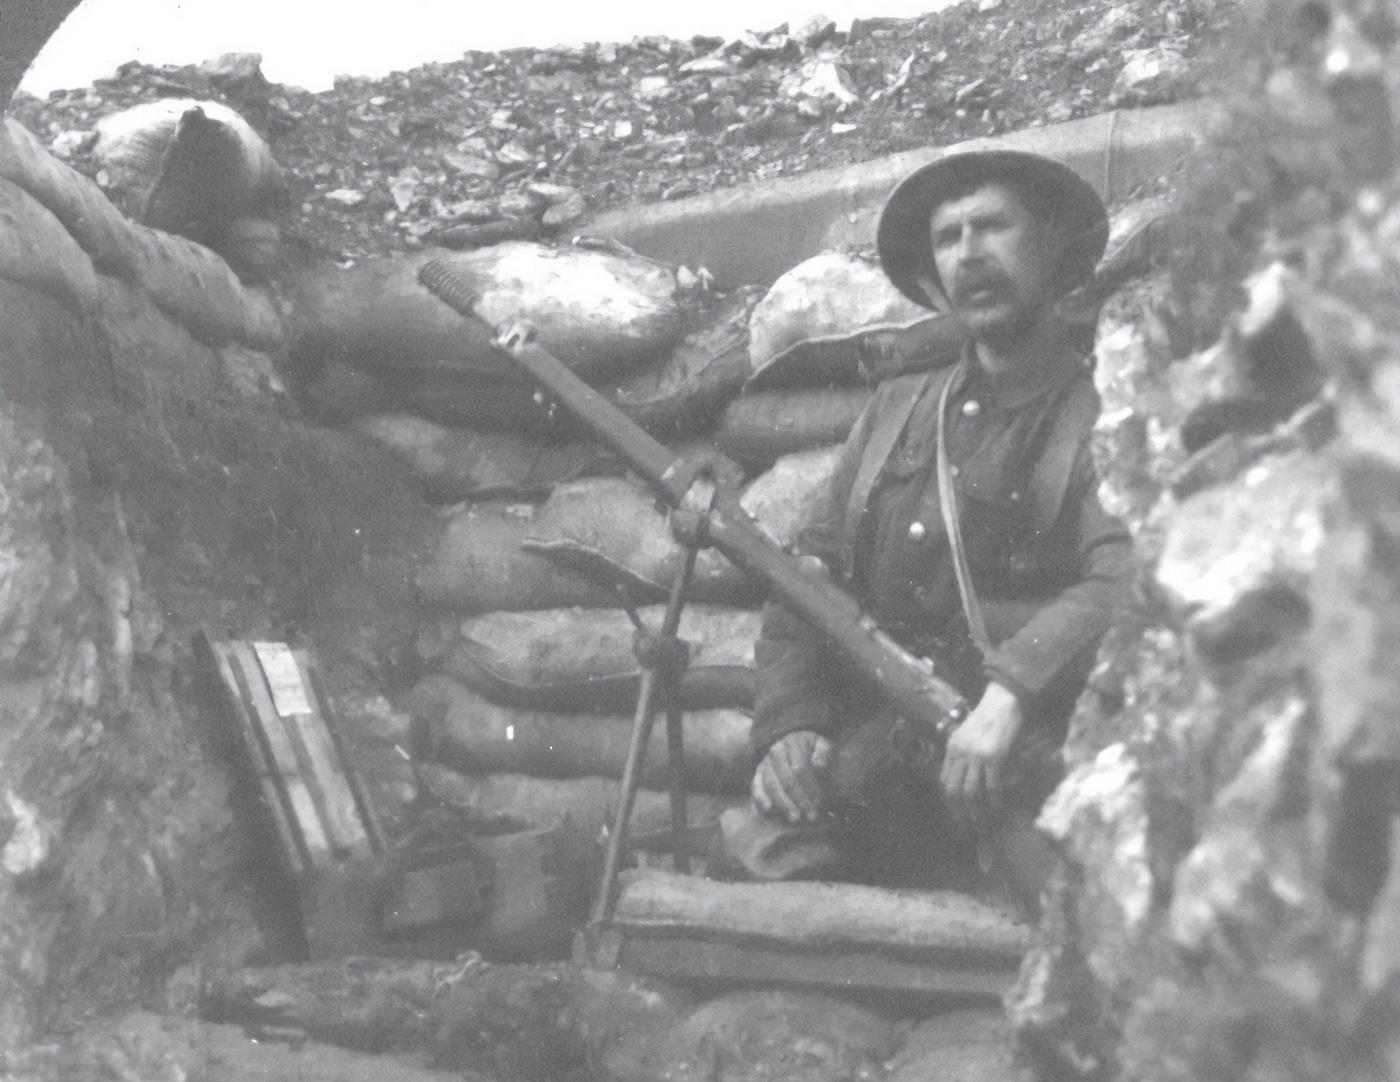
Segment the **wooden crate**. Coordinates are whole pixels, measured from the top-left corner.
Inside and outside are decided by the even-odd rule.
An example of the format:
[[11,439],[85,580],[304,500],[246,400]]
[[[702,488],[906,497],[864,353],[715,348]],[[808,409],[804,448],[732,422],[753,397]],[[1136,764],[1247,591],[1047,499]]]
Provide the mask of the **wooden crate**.
[[387,849],[378,818],[335,730],[313,651],[279,642],[228,639],[206,630],[196,638],[196,652],[204,666],[216,676],[229,727],[235,735],[239,756],[257,788],[260,812],[277,843],[278,861],[297,893],[310,956],[329,957],[361,947],[374,938],[374,918],[367,899],[362,906],[355,897],[366,894]]

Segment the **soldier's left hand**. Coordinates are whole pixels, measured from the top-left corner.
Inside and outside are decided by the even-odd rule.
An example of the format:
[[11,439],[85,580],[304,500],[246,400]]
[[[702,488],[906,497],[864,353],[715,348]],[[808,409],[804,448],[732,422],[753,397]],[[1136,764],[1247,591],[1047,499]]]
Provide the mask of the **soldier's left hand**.
[[949,804],[955,815],[977,824],[998,807],[1002,795],[1005,769],[1011,748],[1023,724],[1022,710],[1014,694],[1001,685],[994,682],[989,685],[977,706],[953,733],[946,747],[940,779]]

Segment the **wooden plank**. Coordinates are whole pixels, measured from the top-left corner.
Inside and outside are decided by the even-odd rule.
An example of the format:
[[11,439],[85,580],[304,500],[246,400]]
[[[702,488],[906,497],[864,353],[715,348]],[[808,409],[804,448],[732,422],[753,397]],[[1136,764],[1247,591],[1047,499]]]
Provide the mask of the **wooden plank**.
[[298,649],[291,653],[312,710],[311,714],[297,715],[297,726],[311,759],[312,771],[326,797],[325,811],[330,829],[349,853],[358,856],[371,856],[373,850],[353,792],[347,777],[350,767],[340,754],[332,738],[330,713],[317,702],[308,667],[306,650]]
[[300,876],[308,869],[310,856],[296,821],[296,813],[261,724],[251,703],[248,681],[225,643],[221,653],[222,664],[228,675],[231,698],[242,719],[246,744],[253,758],[254,768],[262,788],[290,870],[294,876]]
[[200,634],[224,691],[223,699],[228,710],[232,713],[239,738],[258,786],[262,801],[278,839],[280,851],[292,876],[299,878],[307,867],[298,834],[291,825],[293,812],[284,788],[278,784],[276,769],[264,740],[259,738],[259,727],[253,718],[231,661],[228,643],[214,639],[209,633]]
[[332,853],[338,857],[350,853],[363,838],[363,833],[354,822],[346,823],[339,805],[335,788],[317,767],[316,756],[313,752],[316,716],[312,714],[300,713],[281,717],[277,720],[283,727],[301,765],[300,775],[311,796]]
[[352,793],[343,776],[336,771],[326,753],[328,741],[320,714],[301,714],[287,719],[289,730],[293,731],[310,759],[310,780],[314,791],[319,790],[324,821],[338,851],[351,855],[370,855],[371,848]]
[[259,718],[267,720],[260,728],[265,736],[281,783],[284,787],[291,805],[295,824],[306,851],[308,863],[318,865],[327,861],[330,855],[330,845],[321,823],[320,816],[307,786],[300,775],[300,764],[295,750],[276,710],[262,669],[250,645],[245,642],[234,640],[229,643],[230,652],[243,683],[249,701]]
[[285,643],[272,641],[250,640],[247,644],[257,660],[277,714],[283,717],[309,712],[313,709],[290,647]]
[[969,963],[912,961],[869,951],[838,950],[806,951],[724,942],[692,936],[652,937],[623,931],[616,964],[631,972],[673,979],[714,980],[770,985],[781,984],[865,992],[1000,997],[1012,986],[1017,974],[1017,966],[1007,963],[990,966]]
[[313,755],[303,733],[303,720],[313,709],[290,650],[284,643],[249,641],[252,654],[261,672],[275,712],[265,723],[269,729],[278,729],[295,758],[296,774],[310,795],[319,826],[326,836],[329,849],[337,854],[348,848],[351,840],[339,831],[337,821],[329,812],[334,797],[327,793],[323,778],[318,775]]
[[280,727],[296,759],[297,772],[310,795],[330,848],[336,855],[367,854],[369,849],[363,827],[358,819],[353,798],[341,775],[330,748],[325,719],[315,705],[306,676],[293,651],[281,642],[255,642],[249,644],[268,689],[276,715],[267,722],[269,727]]
[[376,808],[357,771],[337,730],[331,722],[333,715],[320,675],[318,662],[313,652],[305,651],[299,655],[303,673],[321,716],[327,720],[326,732],[357,811],[359,820],[364,829],[369,850],[374,855],[384,855],[388,847]]
[[721,883],[648,868],[625,874],[613,925],[625,935],[689,936],[791,950],[877,951],[887,956],[922,962],[974,962],[984,965],[1015,965],[1032,943],[1031,929],[1015,920],[1009,911],[964,894],[948,891],[900,891],[860,885],[816,882]]

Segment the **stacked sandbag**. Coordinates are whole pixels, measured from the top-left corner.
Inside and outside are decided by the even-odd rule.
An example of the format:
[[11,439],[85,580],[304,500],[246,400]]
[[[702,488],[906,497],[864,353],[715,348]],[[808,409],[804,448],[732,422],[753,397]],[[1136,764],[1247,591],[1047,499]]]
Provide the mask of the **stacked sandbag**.
[[716,301],[702,315],[699,327],[682,340],[662,363],[646,366],[623,381],[610,395],[618,407],[635,422],[663,440],[710,430],[725,405],[740,391],[750,374],[749,321],[761,294],[755,289],[740,289]]
[[[447,522],[437,550],[418,577],[419,591],[429,604],[475,614],[494,610],[616,605],[618,596],[611,583],[567,560],[571,552],[595,553],[610,564],[622,568],[650,601],[662,595],[682,566],[683,550],[671,535],[668,519],[649,492],[625,478],[590,478],[560,485],[540,504],[480,503],[466,507]],[[712,602],[740,601],[753,592],[740,571],[709,549],[697,561],[690,597]]]
[[[394,380],[340,362],[330,362],[323,374],[305,387],[321,417],[347,419],[352,428],[388,447],[404,464],[415,486],[432,502],[445,503],[498,496],[535,497],[556,484],[585,475],[620,472],[622,464],[576,422],[493,356],[488,367],[465,374],[459,361],[403,363]],[[749,315],[758,298],[755,290],[742,290],[704,303],[688,317],[698,325],[659,360],[643,366],[616,384],[598,379],[598,388],[635,422],[680,449],[697,434],[712,428],[721,410],[738,393],[749,373],[747,342]],[[464,334],[487,349],[480,320],[458,319]],[[391,405],[401,412],[382,412]]]
[[744,464],[767,465],[782,456],[843,442],[873,392],[865,387],[832,386],[745,394],[731,401],[722,412],[714,436],[715,443],[725,452]]
[[[446,646],[438,673],[420,682],[404,703],[419,735],[415,745],[429,760],[419,768],[420,781],[435,800],[465,815],[470,830],[488,834],[563,826],[575,837],[595,842],[613,820],[642,669],[633,648],[634,627],[623,610],[572,608],[482,615],[462,621]],[[679,633],[690,649],[682,690],[688,824],[709,825],[741,796],[751,765],[749,736],[758,612],[694,604],[684,612]],[[671,825],[671,798],[655,790],[670,783],[663,722],[659,722],[644,765],[631,823],[637,835],[658,834]],[[662,608],[646,605],[636,614],[649,629],[660,627]]]
[[[684,337],[698,302],[694,289],[683,284],[674,269],[628,254],[581,246],[557,248],[518,240],[468,252],[432,249],[400,258],[342,268],[330,263],[308,272],[295,289],[291,359],[310,400],[345,401],[338,384],[357,380],[363,385],[351,408],[365,413],[406,409],[445,423],[535,432],[546,418],[536,406],[533,388],[492,345],[498,329],[517,320],[532,327],[539,343],[583,378],[593,381],[619,377],[667,356]],[[470,297],[475,318],[463,316],[420,283],[419,270],[430,260],[446,267],[463,295]],[[415,392],[424,381],[438,383],[431,393]]]
[[[360,417],[353,425],[409,461],[420,486],[468,501],[444,514],[442,533],[417,574],[417,589],[427,609],[445,618],[451,633],[423,651],[431,672],[405,700],[432,765],[429,787],[438,799],[510,828],[546,828],[572,804],[587,823],[606,823],[623,765],[642,673],[625,599],[653,632],[686,554],[654,492],[601,456],[595,460],[549,415],[550,401],[516,376],[490,345],[489,320],[464,317],[416,281],[416,268],[437,252],[361,271],[325,273],[303,287],[295,356],[337,357],[364,372],[406,372],[403,356],[418,356],[411,383],[432,369],[445,373],[430,408],[409,405],[405,414]],[[830,363],[837,339],[865,333],[904,364],[946,363],[960,337],[944,317],[912,311],[868,262],[831,255],[798,270],[761,300],[752,289],[696,303],[680,336],[658,334],[652,357],[631,352],[630,371],[599,361],[600,322],[584,326],[562,311],[536,328],[541,343],[629,416],[687,453],[738,460],[719,470],[739,477],[741,506],[778,545],[792,545],[807,510],[834,470],[840,445],[869,396],[873,369]],[[749,730],[754,678],[753,649],[763,588],[712,549],[697,556],[679,635],[689,646],[689,662],[678,693],[685,720],[685,782],[690,789],[740,799],[752,770]],[[499,260],[543,259],[537,246],[518,244],[448,257],[472,307],[484,316]],[[643,767],[643,785],[664,786],[669,778],[664,737],[657,730]],[[755,382],[754,340],[764,365],[783,353],[788,374],[767,386]],[[645,793],[642,803],[663,818],[638,829],[663,829],[669,804],[661,794]],[[711,822],[716,804],[700,800],[690,807],[691,823]],[[826,347],[803,371],[801,348],[814,340]],[[512,303],[523,306],[531,289],[517,285]],[[627,258],[585,249],[579,258]],[[384,305],[387,321],[375,323],[375,305]]]
[[[794,370],[782,381],[789,385],[813,385],[839,377],[842,382],[856,382],[861,375],[855,368],[835,373],[826,370],[808,375],[800,371],[803,361],[811,359],[802,349],[815,341],[826,343],[924,324],[946,326],[947,317],[932,313],[908,299],[894,287],[875,260],[831,252],[809,258],[780,277],[756,307],[750,325],[751,374],[756,379],[775,365]],[[934,359],[911,356],[901,359],[914,366],[931,364]],[[892,366],[878,378],[898,374]]]
[[[525,773],[540,777],[576,778],[590,776],[620,777],[630,741],[632,718],[618,713],[601,714],[533,711],[500,706],[451,677],[439,676],[423,681],[410,695],[409,709],[430,734],[430,756],[467,773]],[[751,764],[749,746],[750,716],[739,709],[687,711],[684,716],[685,772],[688,785],[712,792],[742,791]],[[642,784],[663,788],[670,778],[664,738],[659,735],[650,745],[642,770]]]
[[[470,614],[500,610],[617,605],[616,581],[626,581],[638,601],[662,599],[683,564],[684,550],[672,535],[668,517],[648,490],[630,479],[593,477],[560,485],[539,504],[488,502],[469,505],[448,520],[436,550],[420,573],[418,587],[426,603]],[[834,464],[834,448],[805,453],[782,462],[747,486],[739,501],[780,544],[793,541],[798,520]],[[762,596],[756,584],[713,549],[703,549],[697,558],[689,595],[695,601],[752,605]],[[597,573],[611,568],[611,579]]]
[[807,512],[819,494],[828,484],[834,471],[840,450],[838,445],[785,455],[747,487],[741,500],[741,505],[767,534],[782,547],[790,547],[796,539]]
[[561,482],[575,480],[586,473],[594,474],[620,463],[598,443],[578,440],[562,442],[532,440],[521,434],[440,425],[415,414],[368,414],[351,423],[354,430],[388,448],[403,463],[413,483],[428,502],[445,504],[503,496],[542,495]]
[[746,464],[763,466],[786,454],[843,441],[875,383],[901,373],[952,363],[960,351],[963,334],[952,316],[928,312],[901,295],[872,260],[837,253],[825,253],[803,262],[778,279],[754,310],[750,323],[750,373],[741,396],[731,401],[722,412],[714,438],[721,450]]
[[0,329],[6,395],[14,398],[62,373],[76,380],[82,358],[142,396],[153,385],[166,394],[181,392],[205,398],[233,389],[253,397],[277,390],[279,384],[270,356],[283,342],[282,318],[266,293],[245,286],[221,257],[200,244],[130,220],[95,183],[54,158],[28,130],[9,118],[0,121]]
[[[540,504],[476,503],[461,509],[446,525],[438,551],[419,579],[420,593],[437,607],[466,614],[446,644],[433,652],[436,670],[406,702],[435,759],[474,779],[515,773],[544,778],[588,776],[620,777],[642,670],[634,649],[634,627],[612,583],[624,582],[641,624],[654,632],[662,625],[662,602],[684,556],[653,496],[631,479],[593,477],[559,486]],[[752,766],[748,735],[761,590],[712,549],[701,551],[678,635],[689,647],[689,661],[679,692],[685,720],[686,784],[706,792],[741,794]],[[743,489],[740,506],[780,545],[790,545],[815,494],[829,479],[839,450],[834,447],[787,456]],[[658,735],[651,746],[642,781],[649,786],[666,783],[665,741]]]
[[241,272],[267,271],[277,252],[278,230],[273,219],[285,198],[287,183],[267,144],[237,112],[219,102],[163,98],[102,118],[97,124],[93,155],[106,173],[110,194],[132,219],[155,228],[187,237],[217,250]]
[[[636,700],[642,670],[634,649],[635,627],[622,609],[569,609],[490,613],[463,621],[444,661],[443,669],[480,693],[501,704],[535,710],[630,711]],[[689,660],[682,679],[681,701],[686,710],[752,706],[754,659],[752,646],[758,631],[758,615],[752,611],[694,603],[683,611],[678,635],[688,644]],[[645,606],[637,611],[644,627],[660,628],[664,607]]]
[[0,179],[0,278],[15,282],[24,282],[31,288],[51,298],[77,316],[93,315],[98,306],[99,288],[92,260],[56,217],[22,187],[5,179]]
[[[536,830],[567,820],[582,837],[596,838],[612,826],[619,790],[616,777],[541,778],[519,773],[465,774],[434,762],[422,763],[419,772],[426,791],[437,801],[465,817],[470,830],[479,835],[494,835]],[[634,837],[659,834],[669,828],[671,819],[670,795],[654,789],[642,789],[637,792],[629,827]],[[725,809],[741,802],[733,795],[692,792],[688,796],[688,821],[695,824],[713,823]]]

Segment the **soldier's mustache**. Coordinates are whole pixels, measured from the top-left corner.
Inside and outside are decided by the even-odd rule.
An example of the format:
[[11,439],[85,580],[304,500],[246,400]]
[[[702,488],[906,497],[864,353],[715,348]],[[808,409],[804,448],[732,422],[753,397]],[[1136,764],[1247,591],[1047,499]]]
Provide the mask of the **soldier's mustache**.
[[952,284],[952,300],[956,302],[978,292],[990,291],[996,294],[1005,294],[1011,290],[1011,283],[1006,276],[993,270],[983,270],[959,274],[955,277]]

